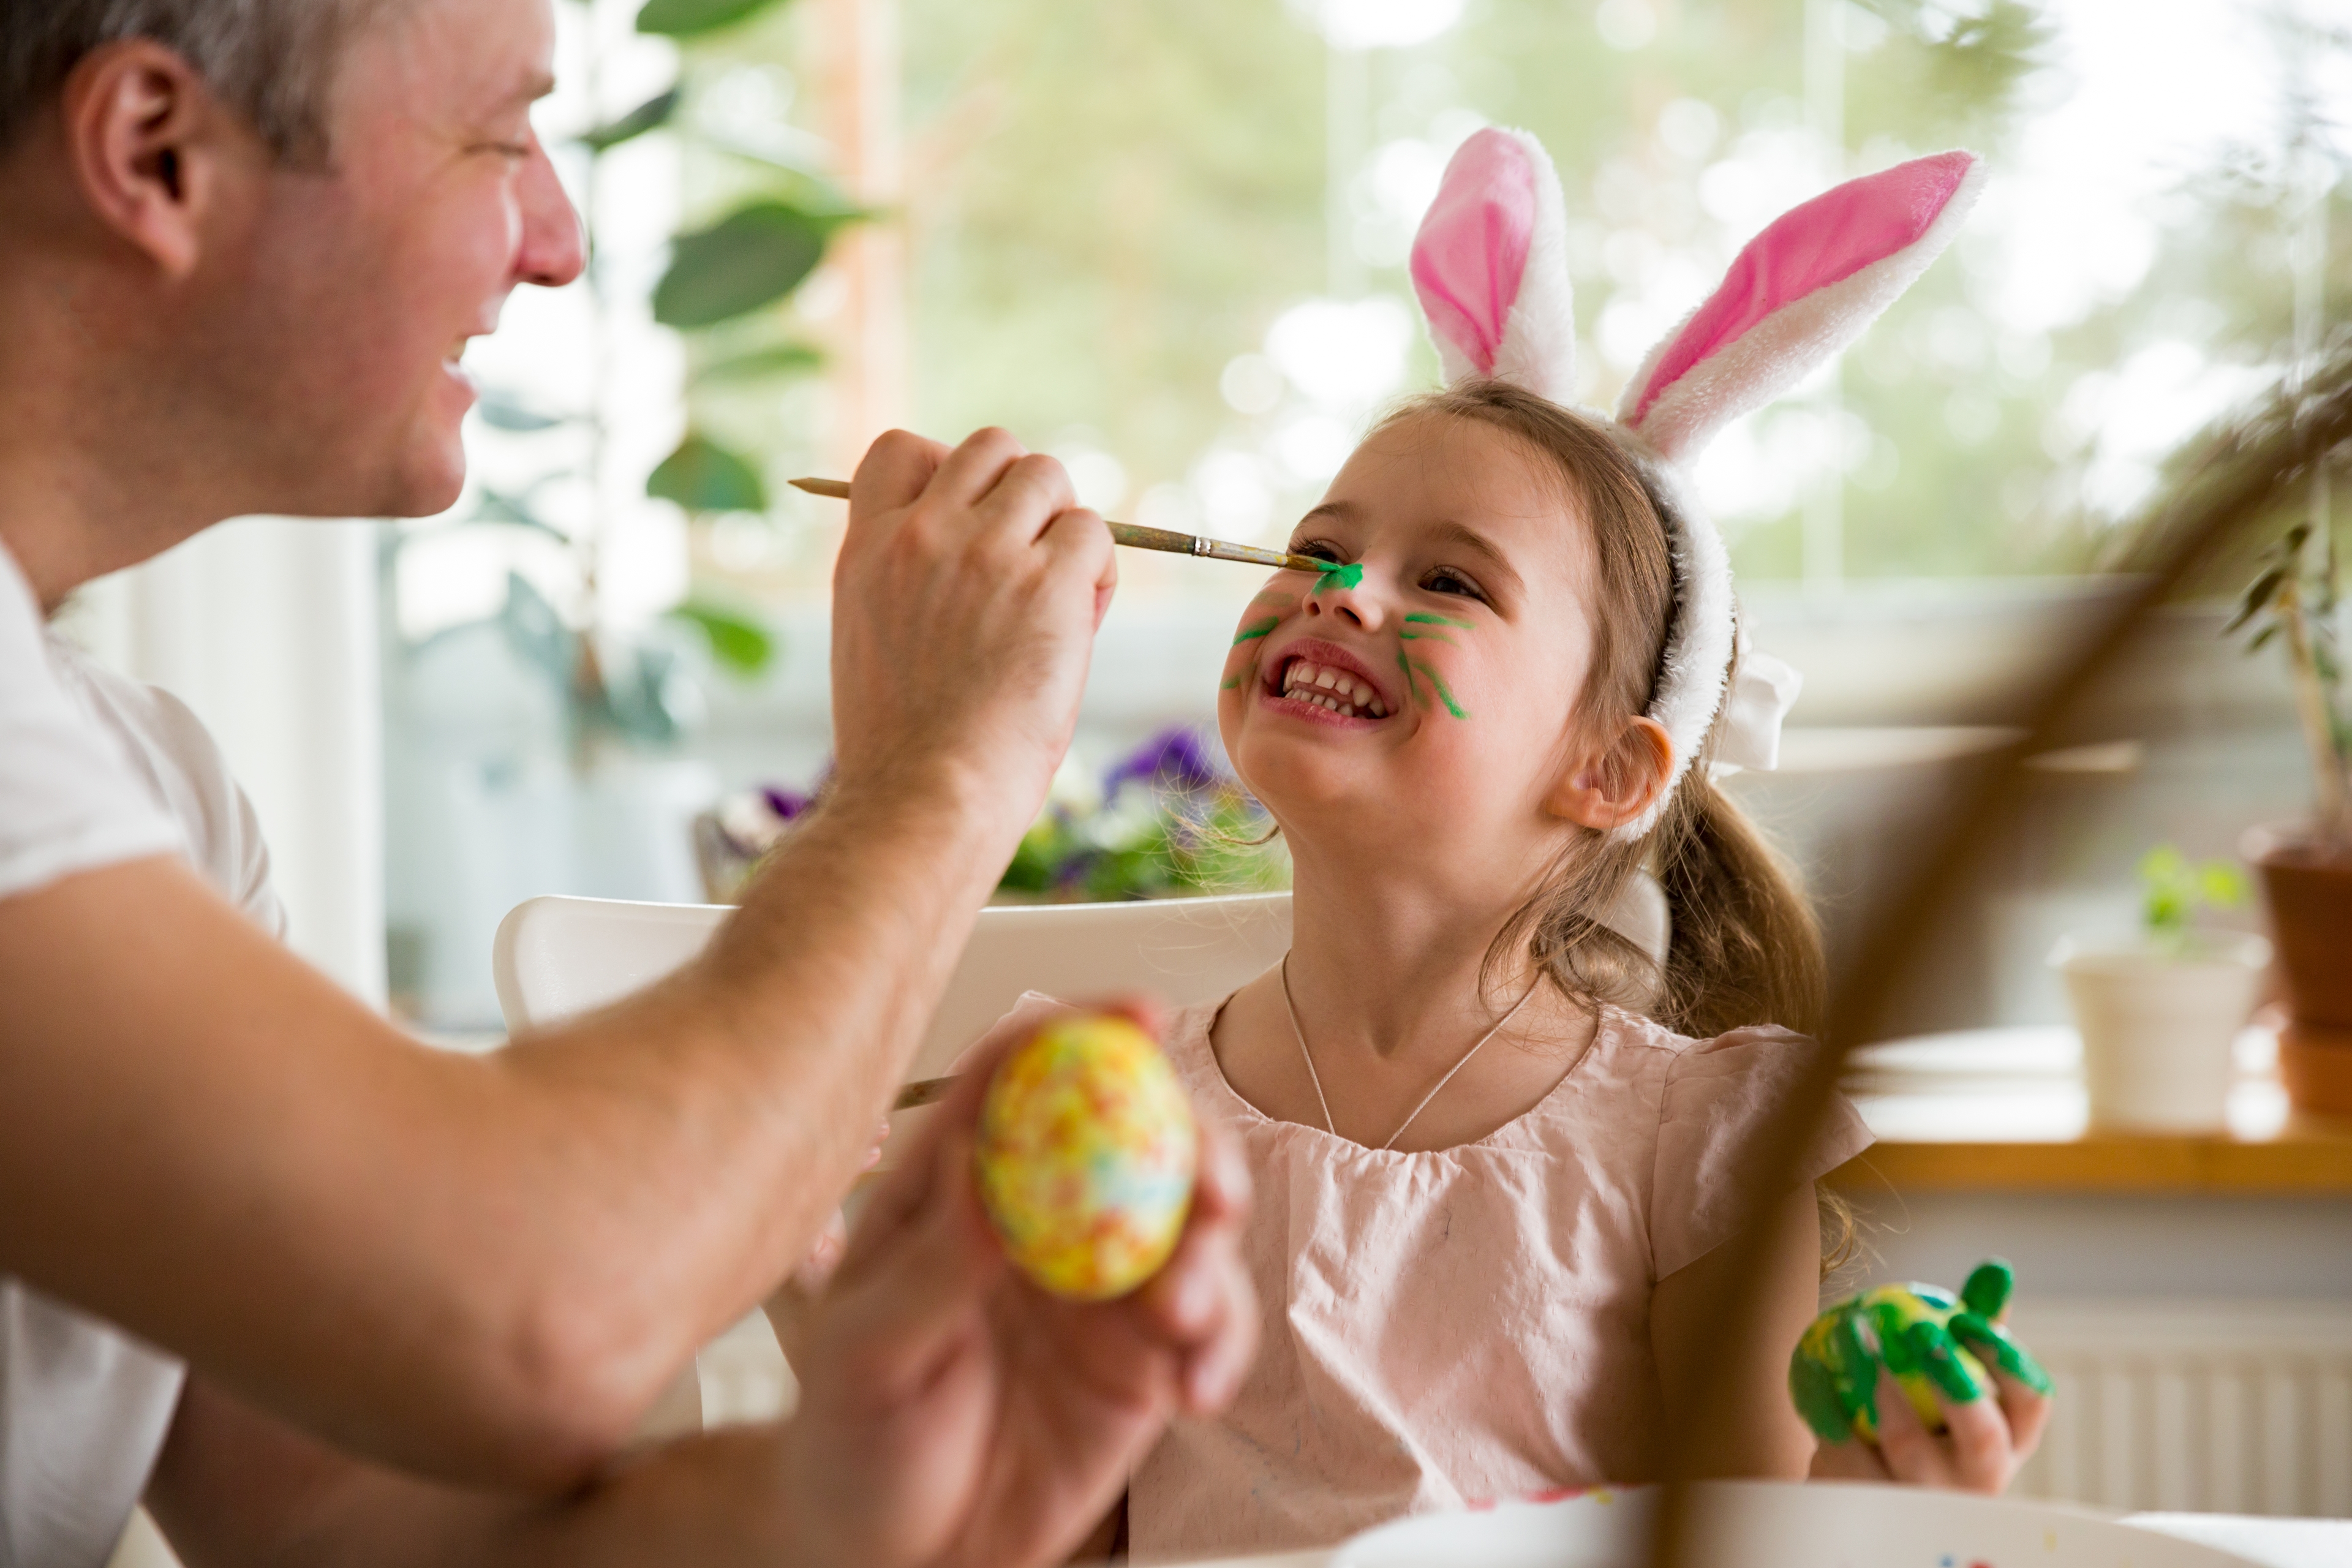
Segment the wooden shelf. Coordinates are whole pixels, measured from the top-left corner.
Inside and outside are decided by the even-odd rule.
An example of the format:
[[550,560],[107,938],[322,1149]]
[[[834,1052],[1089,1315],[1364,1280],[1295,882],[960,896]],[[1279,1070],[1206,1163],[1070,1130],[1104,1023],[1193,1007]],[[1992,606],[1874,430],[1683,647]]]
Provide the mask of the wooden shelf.
[[2274,1042],[2252,1030],[2239,1046],[2244,1075],[2231,1097],[2227,1129],[2207,1133],[2138,1132],[2090,1127],[2079,1076],[2079,1045],[2069,1029],[1977,1030],[1895,1043],[1858,1053],[1848,1089],[1880,1142],[1827,1179],[1860,1199],[1887,1193],[2192,1194],[2352,1198],[2352,1122],[2293,1116],[2273,1075]]
[[2352,1198],[2352,1124],[2336,1123],[2284,1131],[2271,1138],[2091,1132],[2069,1141],[1981,1142],[1885,1141],[1830,1174],[1831,1184],[1859,1197],[1887,1192],[2026,1192],[2130,1194],[2197,1194]]

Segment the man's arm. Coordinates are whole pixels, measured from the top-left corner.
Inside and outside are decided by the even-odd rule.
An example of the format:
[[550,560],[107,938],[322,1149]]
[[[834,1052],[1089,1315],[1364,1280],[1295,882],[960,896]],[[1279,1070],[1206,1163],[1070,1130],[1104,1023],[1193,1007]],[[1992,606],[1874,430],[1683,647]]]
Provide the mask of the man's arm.
[[908,1568],[965,1563],[1003,1568],[1062,1560],[1174,1413],[1211,1414],[1232,1398],[1253,1350],[1258,1317],[1238,1247],[1247,1207],[1247,1170],[1229,1140],[1207,1129],[1186,1229],[1168,1265],[1138,1292],[1116,1301],[1080,1305],[1047,1297],[1009,1268],[974,1194],[971,1142],[987,1064],[982,1063],[876,1196],[817,1314],[800,1411],[789,1426],[706,1434],[641,1457],[563,1500],[527,1501],[421,1481],[338,1455],[197,1377],[189,1383],[147,1495],[148,1505],[189,1568],[446,1568],[745,1563]]
[[127,863],[0,903],[0,1267],[155,1341],[236,1394],[359,1453],[457,1479],[568,1485],[610,1451],[702,1339],[760,1300],[803,1251],[854,1177],[982,904],[1066,745],[1113,566],[1100,520],[1076,510],[1059,467],[986,431],[952,453],[903,434],[883,438],[862,467],[835,587],[836,785],[696,964],[597,1016],[468,1060],[418,1047],[251,930],[173,862]]

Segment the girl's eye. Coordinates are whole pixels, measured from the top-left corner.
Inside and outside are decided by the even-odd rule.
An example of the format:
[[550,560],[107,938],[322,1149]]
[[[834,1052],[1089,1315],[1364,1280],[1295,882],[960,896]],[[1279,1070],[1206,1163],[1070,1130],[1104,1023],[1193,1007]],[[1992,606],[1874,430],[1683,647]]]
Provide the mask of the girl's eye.
[[1327,541],[1314,540],[1294,542],[1289,548],[1289,552],[1339,563],[1344,559],[1337,546]]
[[1424,576],[1421,584],[1424,590],[1434,593],[1463,596],[1483,601],[1486,596],[1475,583],[1453,571],[1440,568]]

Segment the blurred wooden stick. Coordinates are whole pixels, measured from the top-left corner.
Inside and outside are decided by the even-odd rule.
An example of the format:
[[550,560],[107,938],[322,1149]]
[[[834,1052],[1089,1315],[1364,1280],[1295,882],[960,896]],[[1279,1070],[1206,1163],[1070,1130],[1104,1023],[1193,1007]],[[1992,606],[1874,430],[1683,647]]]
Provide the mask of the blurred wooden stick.
[[[2352,438],[2352,337],[2344,337],[2298,390],[2281,391],[2206,437],[2200,459],[2142,530],[2123,590],[2073,652],[2054,664],[2030,698],[2018,736],[1990,757],[1879,916],[1855,922],[1869,936],[1833,987],[1822,1051],[1790,1097],[1787,1110],[1764,1129],[1746,1169],[1768,1173],[1741,1197],[1748,1221],[1730,1240],[1737,1278],[1752,1283],[1778,1238],[1765,1216],[1795,1182],[1774,1179],[1795,1169],[1830,1103],[1848,1052],[1872,1039],[1906,981],[1912,964],[1965,888],[1968,873],[2006,815],[2021,785],[2022,760],[2053,749],[2081,700],[2130,645],[2142,622],[2211,560],[2243,527],[2256,523]],[[1725,1431],[1725,1403],[1738,1396],[1717,1374],[1741,1353],[1735,1331],[1713,1340],[1695,1385],[1710,1392],[1669,1424],[1665,1449],[1668,1486],[1652,1560],[1658,1568],[1688,1568],[1690,1482],[1710,1429]],[[1758,1322],[1752,1302],[1742,1301],[1724,1315],[1727,1326]]]

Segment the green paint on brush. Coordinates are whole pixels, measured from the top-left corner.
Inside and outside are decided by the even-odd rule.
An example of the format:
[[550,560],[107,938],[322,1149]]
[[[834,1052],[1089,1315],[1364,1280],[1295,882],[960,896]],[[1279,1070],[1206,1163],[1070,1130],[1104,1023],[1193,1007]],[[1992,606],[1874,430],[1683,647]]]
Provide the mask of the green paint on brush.
[[1403,619],[1408,623],[1456,627],[1464,629],[1475,629],[1475,624],[1470,621],[1441,616],[1420,613],[1409,613]]
[[1318,594],[1333,586],[1351,589],[1359,586],[1362,581],[1364,567],[1360,562],[1348,563],[1329,563],[1318,567],[1318,579],[1312,592]]
[[1412,667],[1425,677],[1449,712],[1458,720],[1466,720],[1471,716],[1460,707],[1441,677],[1424,662],[1413,661]]
[[1249,624],[1244,626],[1233,639],[1233,646],[1237,647],[1245,642],[1267,637],[1280,623],[1280,616],[1269,616],[1262,621]]

